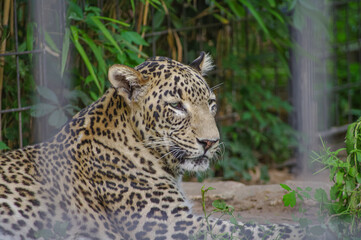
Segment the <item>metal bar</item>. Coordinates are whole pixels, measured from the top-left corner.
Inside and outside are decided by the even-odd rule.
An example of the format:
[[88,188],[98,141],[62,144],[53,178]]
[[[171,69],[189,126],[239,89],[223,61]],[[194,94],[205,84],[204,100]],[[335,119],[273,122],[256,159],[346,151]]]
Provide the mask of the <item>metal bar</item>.
[[[348,16],[349,12],[349,7],[348,4],[345,8],[345,28],[346,42],[349,42],[350,35],[349,30],[349,25],[348,27],[349,20]],[[350,76],[351,78],[349,64],[351,62],[350,60],[349,47],[348,43],[346,46],[346,56],[347,62],[346,66],[347,72],[347,84],[350,84],[351,82]],[[352,107],[352,94],[350,90],[348,90],[347,95],[348,106],[350,110]],[[350,111],[349,111],[347,115],[348,121],[349,122],[353,121],[352,120],[352,115]]]
[[[17,76],[16,80],[17,84],[17,94],[18,108],[21,108],[21,98],[20,79],[19,59],[19,57],[20,56],[16,55],[16,68]],[[18,35],[17,16],[17,5],[16,0],[14,0],[14,17],[15,37],[15,50],[17,53],[18,49]],[[23,147],[23,143],[22,124],[22,112],[20,111],[18,112],[19,124],[19,145],[21,149]]]
[[[357,38],[359,39],[358,44],[358,59],[360,65],[361,63],[361,31],[360,27],[359,27],[357,29]],[[361,6],[360,1],[357,1],[357,15],[359,19],[358,19],[359,21],[358,26],[359,26],[361,25],[361,15],[360,17],[361,11]],[[361,68],[359,68],[359,76],[361,79]],[[361,95],[361,86],[360,88],[360,97]]]
[[[341,5],[345,5],[352,2],[355,2],[355,0],[345,0],[343,1],[336,1],[329,3],[334,7],[340,7]],[[359,0],[356,0],[357,1]]]
[[27,107],[16,108],[10,109],[0,110],[0,114],[2,114],[16,112],[24,111],[32,109],[31,108],[31,106],[27,106]]
[[323,131],[319,132],[319,135],[321,138],[325,138],[333,136],[337,134],[345,133],[347,130],[349,125],[347,123],[346,125],[335,127],[331,127],[330,129]]
[[[153,36],[152,43],[152,56],[156,56],[156,36]],[[155,7],[151,6],[151,10],[152,22],[152,31],[153,33],[155,28],[154,24],[155,26],[154,15],[155,13],[154,8]]]
[[351,88],[360,87],[361,85],[361,80],[360,82],[356,82],[352,83],[352,82],[345,84],[341,86],[334,87],[334,88],[329,90],[329,91],[334,92],[338,92],[343,90],[347,90]]
[[44,51],[39,49],[38,49],[36,50],[28,51],[18,52],[14,52],[0,53],[0,56],[11,56],[16,55],[16,56],[20,55],[33,54],[37,53],[41,53]]
[[[333,83],[334,87],[333,89],[339,87],[338,84],[337,70],[338,62],[338,55],[337,50],[333,48],[334,54],[332,57],[333,58],[332,62],[334,63],[333,69],[334,81]],[[335,114],[334,118],[335,122],[335,125],[339,125],[339,117],[340,113],[339,106],[338,101],[339,103],[339,95],[336,90],[336,93],[334,97],[335,107]],[[337,32],[337,10],[336,6],[334,6],[332,7],[333,17],[333,36],[336,36]]]
[[[244,29],[245,47],[245,62],[246,74],[246,78],[247,84],[249,83],[250,75],[249,57],[249,37],[248,39],[249,34],[248,25],[249,23],[248,18],[245,18],[244,24],[245,23]],[[244,9],[248,16],[248,10],[245,6]]]

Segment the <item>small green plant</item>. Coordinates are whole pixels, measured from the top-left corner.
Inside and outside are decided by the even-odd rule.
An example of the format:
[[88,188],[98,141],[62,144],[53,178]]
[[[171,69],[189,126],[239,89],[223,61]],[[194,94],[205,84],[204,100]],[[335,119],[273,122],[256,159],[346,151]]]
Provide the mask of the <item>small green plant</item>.
[[[313,197],[320,205],[318,214],[320,222],[319,227],[326,229],[341,239],[357,239],[361,234],[360,226],[361,220],[361,117],[354,123],[349,126],[346,135],[346,148],[342,148],[332,152],[328,146],[327,148],[322,140],[323,154],[314,153],[313,161],[325,165],[319,172],[328,169],[330,172],[329,179],[334,183],[328,194],[322,189],[316,189]],[[290,192],[283,196],[284,205],[294,207],[296,204],[296,197],[303,202],[304,198],[308,199],[312,198],[310,194],[312,189],[308,188],[304,190],[300,188],[293,190],[284,183],[280,186]],[[304,218],[300,218],[300,224],[306,227],[311,223]],[[347,156],[345,160],[340,158],[339,154],[346,150]]]
[[[206,231],[202,230],[198,231],[195,235],[191,236],[190,239],[208,239],[217,240],[254,239],[252,238],[247,238],[247,230],[239,221],[241,218],[241,215],[235,216],[234,211],[235,210],[233,206],[229,205],[222,199],[217,199],[212,202],[213,209],[209,212],[207,212],[206,207],[206,193],[211,190],[216,190],[212,187],[205,188],[206,187],[202,186],[201,191],[201,199],[202,207],[206,229]],[[226,216],[228,216],[228,220],[232,225],[230,232],[218,233],[214,232],[215,227],[220,220]],[[265,228],[261,225],[259,225],[259,232],[263,235],[262,239],[269,239],[270,236],[273,235],[274,228],[269,225]],[[212,217],[216,213],[222,213],[218,218]],[[279,233],[276,239],[282,239],[282,233]],[[247,222],[253,224],[253,222]]]
[[[283,196],[283,201],[285,206],[295,207],[298,199],[299,199],[299,212],[303,215],[297,219],[295,218],[299,223],[302,228],[309,228],[308,235],[311,240],[313,236],[316,240],[319,236],[325,233],[327,228],[325,222],[325,218],[327,215],[327,211],[330,201],[325,190],[321,188],[315,189],[315,192],[311,187],[307,187],[304,189],[297,186],[295,190],[285,184],[280,184],[282,188],[283,188],[289,192]],[[318,216],[319,222],[315,223],[311,220],[304,216],[308,210],[305,206],[304,201],[309,199],[316,201],[319,205]]]
[[[236,229],[240,227],[238,224],[237,218],[234,215],[234,207],[230,205],[226,204],[225,200],[218,199],[213,201],[211,205],[215,208],[210,212],[208,213],[206,209],[206,193],[211,190],[216,190],[212,187],[205,188],[205,186],[202,186],[201,191],[201,200],[204,217],[205,222],[207,231],[206,232],[202,231],[197,232],[194,236],[191,236],[191,239],[207,239],[208,237],[213,240],[218,239],[216,240],[227,239],[233,239],[233,235]],[[226,233],[214,233],[213,230],[217,222],[227,215],[230,216],[229,221],[235,226],[233,231],[229,233],[225,232]],[[221,213],[221,216],[217,218],[212,222],[209,218],[216,213]]]

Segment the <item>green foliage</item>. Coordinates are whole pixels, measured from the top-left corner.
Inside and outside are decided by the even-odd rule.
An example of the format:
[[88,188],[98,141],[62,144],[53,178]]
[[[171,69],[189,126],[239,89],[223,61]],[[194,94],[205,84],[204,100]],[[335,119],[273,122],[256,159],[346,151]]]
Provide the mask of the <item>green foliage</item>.
[[[80,110],[80,106],[85,106],[98,99],[104,92],[108,83],[107,78],[108,67],[114,64],[139,65],[147,55],[138,49],[135,45],[142,45],[146,46],[149,44],[136,32],[131,30],[130,25],[122,21],[106,17],[100,16],[102,9],[86,4],[83,9],[75,2],[69,0],[69,6],[67,10],[67,25],[63,39],[62,50],[57,49],[56,45],[49,34],[45,33],[45,39],[54,52],[61,53],[60,73],[62,77],[71,73],[75,75],[77,79],[74,85],[75,90],[71,90],[65,89],[59,92],[55,92],[45,87],[37,86],[37,92],[41,97],[36,105],[32,106],[31,116],[46,118],[49,125],[55,128],[59,128],[73,115]],[[74,61],[78,64],[75,66],[69,64],[69,55],[72,54],[72,46],[74,46],[77,54],[75,58],[79,57],[81,61]],[[57,95],[63,95],[68,102],[60,101]],[[85,68],[87,72],[80,71]]]
[[[304,190],[300,188],[293,190],[285,184],[280,185],[290,193],[284,194],[283,201],[286,206],[294,207],[296,204],[296,197],[301,200],[301,204],[306,199],[313,199],[320,204],[318,213],[320,222],[317,224],[311,223],[308,219],[303,217],[299,219],[301,226],[307,227],[312,226],[311,230],[312,235],[318,235],[328,230],[341,239],[358,239],[361,233],[360,229],[361,223],[361,191],[360,187],[361,181],[361,117],[354,123],[349,125],[346,136],[346,148],[342,148],[335,151],[332,151],[323,144],[323,154],[314,153],[314,161],[322,164],[325,167],[319,171],[327,169],[330,171],[329,179],[334,183],[327,195],[325,189],[316,189],[312,197],[310,194],[312,189],[308,187]],[[346,160],[340,159],[339,154],[345,150],[347,154]],[[303,212],[308,211],[301,206],[300,209]]]
[[[361,82],[361,71],[360,60],[358,56],[360,49],[360,45],[358,44],[359,38],[359,27],[355,27],[360,25],[359,10],[359,1],[352,1],[336,10],[335,15],[334,29],[335,33],[332,37],[334,45],[337,46],[334,50],[335,60],[333,67],[335,72],[335,85],[340,86],[347,84],[353,84],[356,86],[360,86]],[[337,120],[340,124],[345,124],[350,123],[348,119],[349,113],[352,117],[352,121],[356,121],[361,114],[361,101],[359,101],[360,93],[357,87],[353,89],[342,88],[333,95],[339,100],[331,106],[335,112],[339,112],[339,116]]]
[[[292,46],[289,30],[290,25],[300,29],[304,20],[300,19],[293,20],[289,12],[295,10],[295,6],[301,5],[315,17],[314,10],[309,8],[306,1],[286,0],[184,1],[167,0],[137,1],[117,1],[118,5],[114,7],[114,1],[106,1],[101,5],[91,1],[68,0],[67,4],[66,21],[62,44],[53,39],[53,33],[44,31],[45,44],[57,55],[59,66],[55,67],[60,76],[56,81],[60,82],[67,78],[73,78],[72,86],[52,89],[58,100],[51,101],[39,93],[31,73],[33,62],[33,55],[20,57],[20,69],[22,106],[33,106],[31,113],[22,112],[25,145],[32,141],[31,125],[26,123],[31,122],[31,117],[48,118],[54,129],[59,127],[78,109],[99,98],[109,86],[107,79],[107,68],[114,64],[137,65],[153,53],[174,58],[184,62],[191,62],[201,50],[209,52],[216,57],[217,72],[209,77],[210,86],[223,83],[223,87],[217,90],[219,108],[218,121],[225,148],[224,161],[219,161],[212,174],[229,179],[251,179],[249,171],[261,163],[262,181],[267,181],[267,166],[284,161],[292,155],[292,148],[296,145],[295,132],[287,125],[288,117],[292,109],[288,103],[287,87],[290,74],[288,66],[289,50]],[[336,52],[338,56],[336,70],[338,85],[348,81],[355,84],[360,80],[360,66],[353,56],[346,57],[348,48],[356,48],[357,44],[346,45],[346,32],[353,40],[357,35],[357,28],[351,27],[347,33],[344,24],[346,10],[340,7],[337,11],[335,42],[342,45]],[[21,1],[22,7],[18,9],[19,51],[33,50],[37,39],[36,33],[42,32],[28,14],[26,1]],[[361,107],[359,103],[357,91],[348,92],[344,91],[340,93],[338,106],[343,117],[350,113],[354,115],[359,114]],[[18,140],[16,114],[5,114],[3,118],[2,125],[4,141],[10,148],[15,148]],[[17,107],[17,90],[14,84],[4,84],[3,92],[7,94],[2,99],[2,109]],[[6,57],[5,66],[7,74],[6,83],[16,79],[15,56]],[[348,19],[351,26],[357,26],[358,14],[348,14]],[[36,105],[32,104],[31,94],[39,94],[40,98]],[[8,40],[7,51],[15,48],[15,40]],[[355,11],[358,7],[353,3],[349,3],[350,11]],[[350,97],[355,104],[350,107],[348,101]],[[210,24],[218,27],[206,28]],[[7,34],[0,37],[2,41]]]
[[218,91],[220,100],[219,122],[222,139],[225,147],[224,156],[224,161],[220,161],[215,167],[215,175],[221,175],[227,179],[238,179],[251,180],[249,172],[261,163],[261,181],[268,181],[266,165],[283,162],[293,154],[293,147],[297,144],[295,131],[287,123],[287,118],[292,110],[290,105],[280,93],[286,87],[290,74],[288,66],[288,51],[291,45],[291,40],[287,25],[291,23],[291,19],[283,9],[290,9],[292,1],[261,1],[241,1],[211,1],[210,6],[219,11],[214,11],[214,17],[225,23],[233,21],[232,26],[233,30],[231,34],[220,31],[221,36],[217,36],[217,41],[221,43],[223,51],[218,51],[214,54],[219,58],[220,63],[217,67],[221,72],[217,79],[224,84]]
[[[69,6],[67,14],[68,24],[69,28],[65,30],[63,45],[62,60],[62,75],[66,65],[66,58],[68,60],[69,38],[74,45],[82,61],[88,71],[89,75],[83,76],[80,72],[76,73],[83,82],[76,83],[82,85],[89,87],[89,95],[94,100],[98,99],[104,92],[105,87],[107,83],[107,71],[108,67],[116,63],[134,66],[142,62],[147,55],[138,49],[135,45],[149,45],[141,37],[138,33],[130,29],[130,24],[122,21],[106,17],[100,16],[101,10],[100,8],[88,5],[85,6],[84,10],[74,2],[69,2]],[[138,58],[139,53],[142,58]],[[75,70],[80,68],[70,69]],[[85,88],[83,86],[79,89]]]
[[[234,215],[234,207],[225,203],[224,200],[218,199],[213,201],[211,205],[215,208],[208,213],[206,209],[206,196],[207,192],[211,190],[216,190],[212,187],[205,188],[203,185],[201,191],[201,196],[202,196],[201,200],[204,217],[204,220],[206,224],[207,231],[199,231],[190,237],[190,239],[208,239],[208,236],[210,239],[217,240],[234,239],[233,235],[237,228],[240,228],[237,219]],[[217,221],[222,219],[226,215],[230,216],[229,222],[235,226],[233,232],[217,233],[213,233],[214,226],[217,222]],[[221,213],[221,216],[215,219],[214,225],[211,224],[210,219],[214,213]]]
[[[218,164],[223,170],[225,178],[237,178],[241,177],[247,180],[251,180],[248,171],[256,166],[260,160],[264,163],[268,164],[272,162],[281,162],[289,158],[292,153],[292,148],[297,144],[295,131],[286,123],[279,116],[290,114],[292,108],[289,104],[273,94],[267,87],[262,87],[262,78],[255,73],[250,75],[251,80],[245,82],[243,77],[247,71],[238,67],[241,63],[235,57],[225,63],[227,69],[232,69],[233,75],[229,78],[239,79],[239,83],[235,83],[231,85],[226,84],[226,90],[223,99],[236,115],[236,120],[228,125],[224,124],[220,128],[226,149],[224,156],[225,160]],[[230,79],[225,79],[226,81],[233,81]]]
[[[44,119],[55,129],[60,127],[80,108],[99,98],[109,86],[107,79],[107,68],[113,64],[138,65],[154,51],[159,55],[169,56],[188,63],[195,58],[200,50],[211,52],[217,59],[217,68],[221,74],[210,77],[211,85],[222,80],[226,84],[219,90],[220,110],[229,108],[237,115],[237,119],[225,123],[219,122],[226,148],[225,160],[216,165],[215,174],[229,179],[250,178],[248,171],[256,166],[260,160],[263,164],[261,170],[262,180],[266,181],[268,177],[266,165],[287,159],[292,152],[288,147],[292,144],[292,133],[280,116],[286,116],[291,109],[273,90],[275,78],[282,87],[286,85],[289,74],[287,63],[287,53],[290,43],[287,25],[289,18],[283,8],[289,5],[291,1],[268,1],[260,2],[255,0],[188,2],[170,0],[162,1],[120,1],[121,7],[120,13],[115,10],[112,1],[105,2],[101,8],[92,1],[84,1],[68,0],[67,4],[66,21],[63,38],[60,44],[54,38],[53,33],[44,31],[45,43],[57,57],[59,66],[55,67],[61,81],[70,77],[74,80],[71,87],[48,89],[41,86],[36,87],[30,73],[32,58],[20,62],[22,82],[27,84],[23,89],[30,89],[29,94],[39,95],[35,105],[31,102],[31,98],[25,101],[23,106],[33,105],[31,112],[26,118],[34,117]],[[21,38],[24,43],[19,46],[19,50],[32,50],[35,42],[34,34],[41,31],[34,22],[28,21],[23,27],[19,27]],[[206,23],[214,24],[221,23],[232,24],[218,28],[204,28],[201,38],[198,29],[176,32],[144,38],[144,34],[171,29],[191,28]],[[16,104],[16,88],[10,83],[12,96],[2,103],[8,107]],[[6,136],[11,137],[16,136],[16,124],[8,125]],[[15,78],[16,68],[8,68]],[[232,25],[234,30],[226,32],[226,28]],[[220,111],[220,117],[229,113]],[[181,59],[180,52],[188,59]]]

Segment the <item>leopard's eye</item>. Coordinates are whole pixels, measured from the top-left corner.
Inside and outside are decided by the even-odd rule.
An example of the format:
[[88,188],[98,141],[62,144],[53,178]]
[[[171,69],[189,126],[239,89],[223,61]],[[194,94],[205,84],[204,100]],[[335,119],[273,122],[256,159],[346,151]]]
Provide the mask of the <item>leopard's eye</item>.
[[217,107],[216,100],[214,99],[210,99],[209,98],[208,103],[212,112],[216,112],[217,111]]
[[185,109],[182,103],[180,102],[176,102],[172,103],[169,103],[170,106],[175,109],[184,111]]

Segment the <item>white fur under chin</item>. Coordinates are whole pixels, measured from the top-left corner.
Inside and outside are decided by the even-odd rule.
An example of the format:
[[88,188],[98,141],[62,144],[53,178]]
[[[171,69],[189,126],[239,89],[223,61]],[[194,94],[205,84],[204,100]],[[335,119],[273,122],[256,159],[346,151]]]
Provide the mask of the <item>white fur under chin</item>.
[[180,165],[181,168],[187,171],[192,172],[203,172],[207,170],[208,170],[209,166],[209,161],[207,160],[208,161],[204,161],[200,164],[195,165],[194,162],[190,161],[188,161]]
[[202,75],[203,76],[207,75],[208,72],[212,70],[213,70],[214,67],[213,60],[209,53],[206,53],[206,54],[204,58],[203,63],[201,67],[201,71]]

